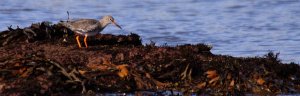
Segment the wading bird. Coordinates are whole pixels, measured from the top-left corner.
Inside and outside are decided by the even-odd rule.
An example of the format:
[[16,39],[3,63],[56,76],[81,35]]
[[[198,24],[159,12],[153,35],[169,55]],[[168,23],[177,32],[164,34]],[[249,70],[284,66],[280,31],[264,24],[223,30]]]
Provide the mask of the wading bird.
[[122,29],[115,21],[113,17],[109,15],[105,16],[100,20],[92,19],[82,19],[71,21],[63,22],[63,25],[71,30],[77,34],[76,38],[79,48],[81,48],[81,44],[79,38],[80,34],[82,36],[84,36],[84,43],[86,48],[88,47],[87,42],[87,37],[90,36],[94,36],[100,33],[106,26],[110,24],[114,24],[117,27],[121,29]]

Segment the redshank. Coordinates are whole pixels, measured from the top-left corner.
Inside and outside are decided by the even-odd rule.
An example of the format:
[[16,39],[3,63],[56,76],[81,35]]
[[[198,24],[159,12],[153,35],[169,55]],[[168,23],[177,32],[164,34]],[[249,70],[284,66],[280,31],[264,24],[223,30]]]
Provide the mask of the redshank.
[[117,24],[112,16],[108,15],[99,20],[93,19],[81,19],[73,21],[65,22],[64,21],[63,25],[71,30],[77,34],[76,38],[79,48],[81,48],[81,46],[79,38],[80,35],[84,36],[84,43],[86,48],[88,47],[87,42],[87,37],[90,36],[94,36],[100,33],[106,26],[110,24],[114,24],[117,27],[121,29],[122,29],[120,25]]

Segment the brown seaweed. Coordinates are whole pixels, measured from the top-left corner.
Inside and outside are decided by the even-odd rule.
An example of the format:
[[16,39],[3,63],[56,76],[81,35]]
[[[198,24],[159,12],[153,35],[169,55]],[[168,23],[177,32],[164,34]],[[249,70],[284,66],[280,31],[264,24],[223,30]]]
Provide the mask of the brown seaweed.
[[14,29],[10,27],[7,30],[0,33],[0,94],[9,95],[49,95],[72,94],[91,94],[105,92],[127,92],[150,91],[174,90],[187,94],[194,93],[201,94],[224,95],[234,95],[250,93],[255,94],[269,94],[300,93],[300,74],[299,65],[294,63],[287,64],[283,63],[278,59],[278,55],[271,52],[264,56],[260,57],[235,57],[224,55],[215,55],[210,52],[212,47],[204,44],[170,46],[155,46],[155,44],[150,44],[142,45],[140,36],[133,33],[129,35],[122,35],[100,34],[94,37],[90,37],[89,42],[90,48],[78,48],[74,37],[74,33],[59,24],[52,24],[49,22],[37,23],[25,28],[18,28]]

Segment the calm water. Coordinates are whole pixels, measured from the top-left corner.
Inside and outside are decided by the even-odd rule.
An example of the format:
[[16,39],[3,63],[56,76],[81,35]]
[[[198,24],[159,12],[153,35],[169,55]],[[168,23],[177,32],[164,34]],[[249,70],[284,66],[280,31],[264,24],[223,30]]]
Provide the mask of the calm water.
[[212,53],[219,54],[224,54],[236,56],[261,56],[265,54],[269,51],[280,52],[280,58],[285,62],[300,62],[300,0],[142,0],[56,0],[1,0],[0,5],[0,30],[6,30],[6,26],[10,25],[23,27],[28,26],[34,22],[47,21],[51,21],[55,23],[59,21],[67,19],[66,11],[70,11],[70,18],[99,18],[104,15],[113,15],[117,22],[126,30],[120,30],[113,26],[110,26],[104,30],[104,33],[123,34],[127,34],[131,32],[137,33],[142,36],[144,43],[149,43],[151,39],[159,45],[167,44],[174,45],[190,43],[194,44],[199,43],[205,43],[213,45]]

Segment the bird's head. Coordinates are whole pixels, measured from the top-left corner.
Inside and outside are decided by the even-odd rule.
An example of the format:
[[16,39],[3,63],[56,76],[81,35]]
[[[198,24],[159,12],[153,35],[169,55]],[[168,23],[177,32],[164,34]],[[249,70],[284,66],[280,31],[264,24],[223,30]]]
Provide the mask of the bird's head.
[[103,17],[104,22],[108,24],[112,23],[113,24],[117,27],[121,29],[122,29],[120,25],[117,24],[112,16],[108,15]]

